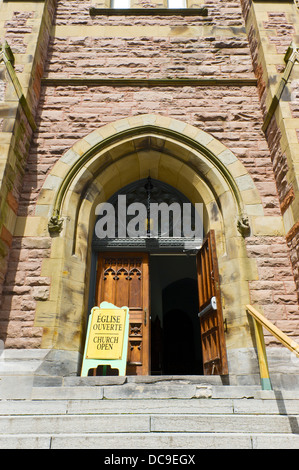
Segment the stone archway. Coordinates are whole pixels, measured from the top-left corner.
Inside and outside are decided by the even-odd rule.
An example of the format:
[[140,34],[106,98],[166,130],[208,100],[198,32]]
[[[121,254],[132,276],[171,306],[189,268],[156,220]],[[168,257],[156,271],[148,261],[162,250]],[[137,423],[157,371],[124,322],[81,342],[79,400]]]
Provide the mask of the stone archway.
[[205,209],[204,230],[215,229],[222,293],[225,300],[224,314],[230,327],[230,332],[226,339],[228,350],[240,347],[251,348],[252,344],[245,308],[249,300],[248,281],[256,276],[254,266],[248,260],[243,236],[250,230],[250,219],[256,215],[263,215],[263,209],[259,195],[249,174],[232,152],[212,136],[192,126],[176,120],[154,115],[144,115],[115,122],[93,132],[78,142],[60,158],[47,178],[37,203],[43,213],[47,212],[50,220],[49,229],[53,237],[51,254],[43,273],[52,278],[50,299],[42,305],[50,313],[45,317],[36,315],[36,325],[44,328],[42,347],[59,350],[77,352],[82,350],[87,314],[87,301],[91,259],[90,247],[95,218],[95,208],[98,203],[106,201],[123,186],[146,177],[150,168],[153,177],[172,186],[182,192],[192,202],[203,202]]

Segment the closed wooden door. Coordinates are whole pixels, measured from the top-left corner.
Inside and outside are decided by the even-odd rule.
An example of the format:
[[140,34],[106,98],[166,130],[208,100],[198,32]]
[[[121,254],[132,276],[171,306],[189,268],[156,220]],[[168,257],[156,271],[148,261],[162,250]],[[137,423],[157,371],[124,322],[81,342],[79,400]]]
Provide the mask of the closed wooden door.
[[104,301],[110,302],[118,307],[129,306],[129,335],[128,346],[127,375],[148,375],[150,372],[150,352],[149,348],[150,342],[149,299],[149,288],[148,255],[145,253],[111,253],[101,253],[98,258],[97,291],[97,305]]
[[200,250],[197,255],[197,266],[199,299],[199,306],[200,322],[202,343],[203,365],[205,375],[223,375],[228,373],[227,359],[224,332],[223,318],[221,300],[217,255],[216,250],[215,234],[212,229],[207,235]]

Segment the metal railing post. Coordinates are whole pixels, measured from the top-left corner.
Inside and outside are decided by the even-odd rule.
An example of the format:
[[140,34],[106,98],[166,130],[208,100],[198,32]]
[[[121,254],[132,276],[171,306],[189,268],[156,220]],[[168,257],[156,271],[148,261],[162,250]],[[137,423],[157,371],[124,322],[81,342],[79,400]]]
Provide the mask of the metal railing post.
[[279,340],[281,344],[289,349],[293,353],[299,358],[299,344],[294,341],[290,338],[251,305],[246,305],[246,309],[253,319],[255,331],[256,341],[262,388],[264,390],[272,390],[272,387],[270,379],[264,339],[263,327],[267,329],[273,336]]
[[261,382],[262,390],[272,390],[272,387],[269,372],[266,350],[264,339],[263,328],[261,324],[253,317],[253,322],[254,324],[256,341],[258,358],[260,373]]

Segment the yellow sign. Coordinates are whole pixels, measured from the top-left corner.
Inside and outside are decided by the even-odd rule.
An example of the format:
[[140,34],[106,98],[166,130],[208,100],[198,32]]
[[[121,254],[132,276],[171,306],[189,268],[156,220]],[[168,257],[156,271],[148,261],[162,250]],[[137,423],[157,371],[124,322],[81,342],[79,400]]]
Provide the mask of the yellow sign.
[[94,309],[91,321],[86,355],[86,359],[93,359],[110,360],[121,359],[123,347],[124,336],[126,317],[126,310],[122,309]]

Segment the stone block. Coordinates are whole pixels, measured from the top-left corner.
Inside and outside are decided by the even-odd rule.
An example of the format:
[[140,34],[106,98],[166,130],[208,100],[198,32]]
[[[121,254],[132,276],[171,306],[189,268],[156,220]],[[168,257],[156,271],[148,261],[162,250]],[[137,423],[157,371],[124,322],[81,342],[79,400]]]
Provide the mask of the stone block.
[[103,398],[103,387],[87,387],[82,386],[77,388],[69,387],[36,387],[32,388],[31,396],[33,400],[43,400],[41,401],[50,400],[76,400],[81,399],[94,400],[98,400]]
[[15,416],[22,415],[26,416],[43,415],[65,415],[67,412],[67,400],[44,401],[40,400],[13,400],[2,400],[0,403],[0,416]]
[[252,224],[253,234],[257,236],[284,236],[285,232],[283,222],[281,217],[273,217],[270,216],[266,217],[252,217]]
[[48,219],[41,217],[21,217],[17,217],[14,233],[15,236],[20,236],[31,237],[35,236],[39,237],[48,235]]
[[252,448],[255,449],[299,449],[299,435],[277,436],[271,435],[252,436]]
[[48,175],[43,185],[44,190],[45,189],[52,190],[57,190],[59,187],[62,181],[62,179],[60,176],[56,176],[53,174],[49,174],[51,175]]
[[178,414],[183,414],[190,415],[199,413],[208,415],[222,413],[233,413],[233,404],[231,399],[217,399],[217,407],[213,400],[173,399],[168,400],[162,399],[148,399],[140,400],[130,399],[128,400],[101,400],[97,401],[93,400],[72,400],[68,402],[67,414],[104,414],[108,415],[115,414],[127,414],[129,409],[130,414],[145,415],[153,414],[157,415],[159,414],[171,416]]
[[251,444],[250,435],[236,433],[232,435],[222,434],[200,433],[168,433],[140,433],[128,434],[120,433],[108,435],[103,434],[91,435],[85,434],[67,437],[63,436],[53,436],[52,441],[52,448],[56,449],[69,447],[91,449],[97,448],[102,449],[128,449],[132,448],[151,449],[211,449],[215,448],[222,449],[234,448],[243,449],[247,449],[251,448]]
[[30,436],[30,437],[22,435],[10,436],[0,436],[0,449],[31,449],[35,450],[36,449],[51,449],[51,437],[47,436]]
[[36,375],[47,376],[70,376],[78,374],[81,361],[81,354],[75,351],[69,351],[53,349],[48,352],[43,361],[43,362],[37,370]]
[[[292,432],[292,426],[288,417],[284,416],[258,415],[249,416],[245,415],[231,415],[229,420],[224,416],[213,415],[207,416],[203,415],[181,416],[152,416],[151,421],[151,430],[154,432],[209,432],[233,432],[237,429],[240,432],[244,432],[252,434],[259,433],[278,433],[282,434]],[[298,418],[294,417],[293,427],[298,425]]]
[[31,398],[31,394],[33,381],[33,375],[28,375],[33,370],[28,370],[28,368],[19,371],[19,372],[27,374],[27,375],[20,377],[16,380],[16,376],[18,375],[18,367],[15,367],[15,375],[11,376],[5,376],[9,371],[6,362],[6,364],[0,360],[0,372],[1,376],[0,385],[0,396],[2,400],[22,399],[22,400]]
[[149,417],[132,415],[118,416],[109,416],[108,421],[106,416],[94,415],[84,415],[80,416],[76,415],[68,416],[59,415],[55,416],[32,416],[16,417],[12,419],[4,416],[0,416],[1,429],[5,429],[5,434],[53,434],[54,429],[56,434],[69,434],[96,433],[102,430],[106,433],[124,432],[128,433],[145,432],[149,432],[150,425],[149,421]]
[[237,160],[236,156],[228,149],[226,149],[218,155],[219,160],[226,165],[231,165],[238,161]]
[[107,387],[106,385],[104,388],[104,398],[109,399],[129,399],[134,397],[136,399],[144,399],[145,397],[157,399],[182,398],[191,398],[196,396],[196,385],[173,385],[167,384],[162,387],[155,384],[140,384],[136,385],[130,384],[125,384],[121,386]]
[[209,150],[217,156],[223,154],[223,152],[227,151],[227,149],[219,140],[213,139],[207,144],[206,145]]
[[[46,302],[42,301],[37,301],[36,308],[35,320],[34,325],[37,327],[46,327],[49,335],[50,333],[49,329],[55,327],[56,319],[57,305],[57,301],[46,300]],[[46,345],[41,346],[46,349],[51,348],[52,344]]]
[[245,175],[239,176],[236,178],[235,179],[240,191],[244,191],[254,189],[254,184],[252,178],[247,174]]
[[64,163],[70,166],[76,162],[80,157],[79,153],[75,152],[73,148],[71,148],[61,157],[60,162]]
[[127,381],[127,377],[121,376],[99,376],[79,377],[73,376],[71,377],[64,377],[64,385],[69,387],[74,386],[74,387],[83,386],[91,386],[96,387],[94,386],[117,385],[122,385]]
[[263,415],[267,414],[294,415],[298,415],[298,406],[296,400],[287,400],[279,399],[279,396],[275,395],[275,398],[271,399],[253,399],[255,400],[247,399],[233,399],[234,412],[237,414],[258,414]]

